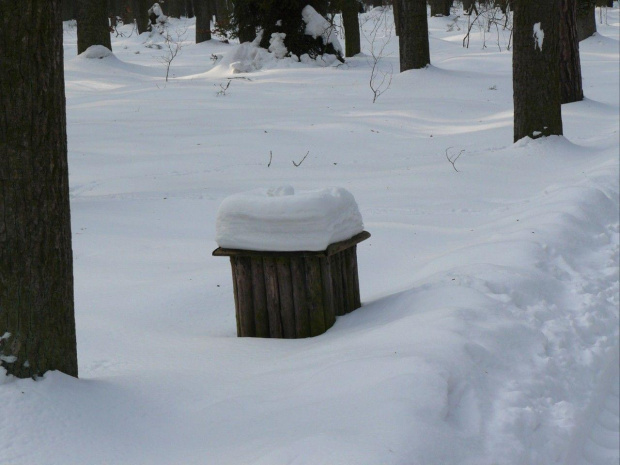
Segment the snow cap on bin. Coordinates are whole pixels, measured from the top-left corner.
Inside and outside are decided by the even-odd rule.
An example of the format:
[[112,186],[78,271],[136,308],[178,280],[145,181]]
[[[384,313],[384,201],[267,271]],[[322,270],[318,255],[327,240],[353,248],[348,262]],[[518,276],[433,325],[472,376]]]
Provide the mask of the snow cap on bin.
[[258,189],[233,195],[224,199],[218,211],[216,223],[216,242],[221,248],[263,251],[322,251],[335,242],[346,240],[363,231],[363,221],[356,202],[352,194],[343,188],[329,188],[317,190],[296,191],[290,186],[281,186],[276,188]]

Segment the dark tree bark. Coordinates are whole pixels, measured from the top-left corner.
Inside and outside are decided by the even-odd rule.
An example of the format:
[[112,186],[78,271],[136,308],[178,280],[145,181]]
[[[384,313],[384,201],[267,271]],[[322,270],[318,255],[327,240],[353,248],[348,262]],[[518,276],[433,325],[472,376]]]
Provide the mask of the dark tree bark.
[[230,17],[230,8],[226,0],[215,0],[215,11],[216,21],[221,24],[226,24],[230,21],[229,15]]
[[393,0],[392,4],[394,20],[395,35],[399,37],[401,32],[400,15],[400,0]]
[[209,2],[206,0],[193,0],[194,12],[196,19],[196,43],[200,43],[211,40],[211,14]]
[[450,16],[450,9],[452,4],[452,0],[429,0],[430,10],[431,16]]
[[345,56],[350,57],[360,53],[361,52],[360,31],[360,27],[358,14],[359,4],[356,0],[341,0],[342,8],[342,16],[345,35]]
[[561,0],[560,46],[560,71],[561,93],[561,104],[569,103],[583,100],[583,94],[579,46],[576,24],[576,0]]
[[148,0],[131,0],[133,13],[136,23],[137,29],[139,34],[146,32],[150,30],[150,22],[148,10],[153,3]]
[[107,3],[100,0],[78,0],[77,37],[78,54],[82,53],[89,47],[95,45],[102,45],[111,50],[111,43]]
[[374,8],[383,6],[383,0],[373,0],[372,3],[372,7]]
[[537,138],[543,136],[562,135],[560,83],[560,72],[558,64],[560,60],[560,0],[531,1],[527,0],[514,0],[512,4],[514,9],[513,81],[514,107],[514,142],[526,137]]
[[403,72],[412,69],[418,69],[423,68],[430,64],[430,59],[426,0],[397,0],[400,11],[400,33],[399,37],[400,57],[400,71]]
[[62,0],[62,20],[65,21],[76,19],[77,15],[76,0]]
[[193,18],[195,14],[194,12],[193,1],[191,0],[185,0],[185,5],[186,17],[189,18]]
[[463,0],[463,11],[465,15],[470,15],[475,3],[474,0]]
[[3,55],[0,79],[0,364],[8,373],[22,378],[39,376],[49,370],[57,370],[78,377],[74,312],[71,235],[68,178],[61,8],[60,0],[0,1],[0,49]]
[[592,36],[596,33],[596,21],[595,12],[596,0],[577,0],[577,11],[576,15],[577,19],[577,32],[579,40],[580,41]]
[[167,8],[166,14],[171,17],[176,18],[180,18],[181,16],[181,0],[169,0],[166,2]]

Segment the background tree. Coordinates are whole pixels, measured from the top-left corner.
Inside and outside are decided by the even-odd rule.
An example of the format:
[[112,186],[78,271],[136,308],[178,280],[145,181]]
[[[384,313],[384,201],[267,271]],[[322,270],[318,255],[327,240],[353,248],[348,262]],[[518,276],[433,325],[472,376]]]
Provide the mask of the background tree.
[[577,32],[579,40],[580,41],[592,36],[596,33],[596,18],[595,14],[596,0],[577,0],[577,11],[576,15],[577,21]]
[[146,32],[150,30],[150,24],[149,15],[148,11],[154,2],[150,0],[131,0],[132,10],[136,23],[137,29],[139,34]]
[[96,45],[100,45],[104,46],[110,50],[112,49],[110,35],[109,18],[108,7],[105,1],[97,0],[78,0],[77,29],[77,42],[78,54],[82,53],[91,46]]
[[430,12],[431,16],[450,16],[450,11],[452,4],[452,0],[429,0]]
[[514,142],[526,136],[533,138],[551,135],[562,135],[562,129],[560,87],[560,68],[558,64],[560,60],[560,0],[543,0],[539,1],[521,0],[513,0],[514,16],[513,77],[514,123]]
[[65,21],[76,19],[77,14],[76,0],[62,0],[62,20]]
[[576,0],[561,0],[560,45],[560,71],[561,93],[561,104],[569,103],[583,100],[583,95],[582,80],[578,38],[576,22]]
[[412,69],[418,69],[426,67],[430,62],[430,57],[428,33],[427,9],[425,0],[395,0],[395,4],[398,1],[400,28],[399,42],[400,52],[400,71],[403,72]]
[[357,0],[340,0],[339,2],[342,13],[342,18],[345,35],[345,56],[350,57],[360,53],[361,50],[359,15],[359,7],[360,5]]
[[211,11],[211,6],[209,0],[193,0],[194,12],[196,19],[196,26],[195,24],[196,32],[195,36],[196,40],[196,43],[200,43],[211,40],[211,20],[212,16]]
[[0,365],[16,377],[35,377],[49,370],[59,370],[74,377],[78,375],[74,313],[71,233],[68,177],[61,7],[60,0],[0,1],[0,49],[3,55],[0,77],[0,209]]

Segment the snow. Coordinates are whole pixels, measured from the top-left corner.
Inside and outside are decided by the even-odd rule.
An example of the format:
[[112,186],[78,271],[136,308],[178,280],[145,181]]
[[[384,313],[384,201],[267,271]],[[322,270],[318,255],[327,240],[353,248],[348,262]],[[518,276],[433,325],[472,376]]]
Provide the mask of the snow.
[[102,59],[113,55],[111,50],[104,46],[100,45],[94,45],[87,48],[83,53],[79,55],[80,58],[91,59]]
[[284,38],[285,40],[286,34],[284,33],[272,33],[270,40],[269,52],[273,53],[277,59],[282,59],[288,55],[288,51],[284,43]]
[[[373,105],[368,83],[371,67],[363,55],[335,68],[275,60],[258,71],[231,77],[230,69],[217,68],[240,48],[215,40],[193,44],[194,21],[169,19],[171,31],[188,27],[182,52],[172,63],[169,83],[159,59],[163,51],[148,48],[129,26],[120,27],[125,37],[112,37],[114,55],[98,61],[77,58],[75,25],[65,23],[65,59],[77,333],[80,380],[53,371],[38,381],[0,377],[0,464],[84,465],[157,464],[529,465],[618,463],[616,394],[619,314],[619,20],[617,7],[609,10],[596,35],[580,43],[586,100],[562,106],[564,137],[525,139],[513,145],[511,57],[486,29],[473,27],[469,49],[461,47],[467,19],[429,18],[432,67],[399,74],[395,35],[384,51],[383,66],[396,70],[390,87]],[[297,192],[340,186],[353,194],[371,238],[357,245],[362,308],[342,317],[321,337],[296,340],[237,338],[230,263],[212,255],[217,210],[227,196],[281,184],[295,186]],[[446,148],[461,154],[454,169],[446,159]],[[216,92],[231,81],[224,97]]]
[[277,251],[323,251],[331,244],[348,239],[363,231],[362,217],[352,194],[343,188],[332,188],[296,192],[292,186],[282,186],[278,188],[259,189],[233,195],[224,199],[218,211],[216,223],[216,242],[220,247],[235,249]]
[[305,30],[305,34],[313,37],[314,38],[321,37],[323,42],[325,45],[332,44],[332,45],[336,51],[342,54],[344,50],[338,39],[336,27],[319,14],[311,5],[306,5],[302,11],[302,18],[306,25]]
[[535,42],[535,49],[542,51],[543,44],[544,38],[544,32],[541,27],[541,23],[539,22],[534,24],[533,29],[533,35]]

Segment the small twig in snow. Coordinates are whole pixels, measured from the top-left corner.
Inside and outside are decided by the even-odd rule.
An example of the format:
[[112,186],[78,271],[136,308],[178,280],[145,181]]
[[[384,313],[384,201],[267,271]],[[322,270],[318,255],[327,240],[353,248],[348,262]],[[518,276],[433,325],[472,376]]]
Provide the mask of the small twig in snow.
[[309,154],[309,150],[304,156],[299,163],[296,163],[293,159],[292,163],[296,166],[294,167],[299,167],[303,162]]
[[453,147],[448,147],[445,152],[447,160],[451,163],[453,167],[456,172],[460,171],[456,168],[455,164],[458,159],[465,150],[461,150],[456,156],[449,156],[448,151]]

